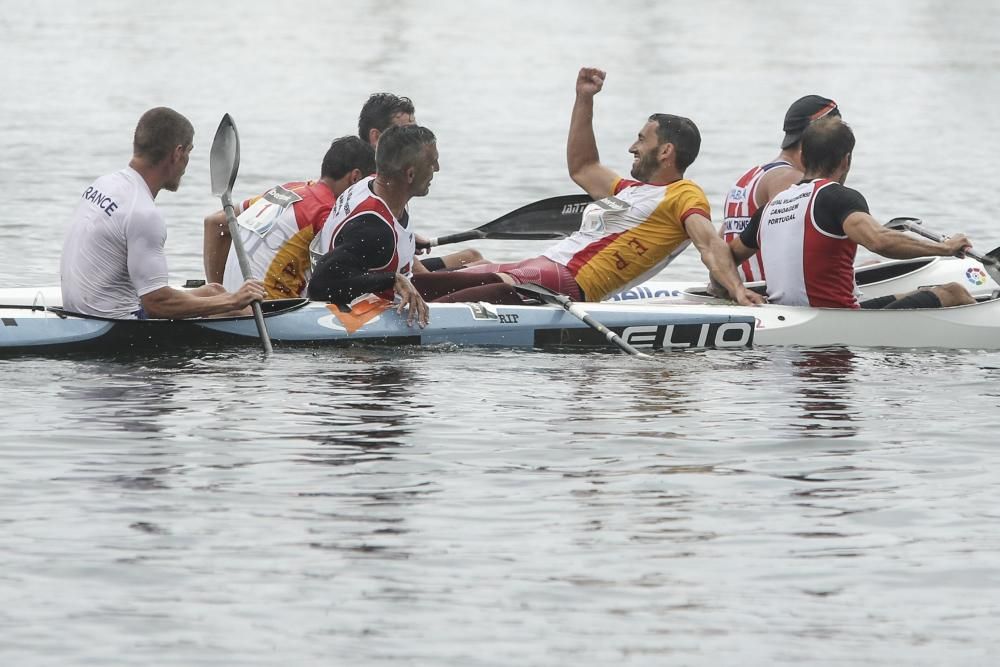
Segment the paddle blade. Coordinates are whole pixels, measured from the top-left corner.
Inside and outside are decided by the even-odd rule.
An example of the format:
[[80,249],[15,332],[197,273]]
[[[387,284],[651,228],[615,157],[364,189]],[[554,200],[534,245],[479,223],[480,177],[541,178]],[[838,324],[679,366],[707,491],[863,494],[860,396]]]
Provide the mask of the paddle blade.
[[495,239],[511,239],[540,240],[564,238],[579,229],[584,208],[593,201],[587,194],[560,196],[544,199],[514,210],[479,228],[483,234],[482,238]]
[[212,144],[210,157],[211,182],[213,195],[220,197],[227,193],[231,193],[237,176],[240,158],[239,139],[235,125],[230,115],[226,112],[219,125]]

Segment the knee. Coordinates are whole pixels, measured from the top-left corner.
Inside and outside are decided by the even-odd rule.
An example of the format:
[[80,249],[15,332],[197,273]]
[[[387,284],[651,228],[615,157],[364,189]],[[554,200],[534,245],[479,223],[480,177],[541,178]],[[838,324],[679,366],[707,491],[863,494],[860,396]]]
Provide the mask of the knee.
[[461,259],[463,266],[475,262],[479,262],[483,260],[483,256],[477,249],[464,249],[461,253]]
[[932,288],[932,290],[939,298],[943,306],[948,306],[965,305],[975,303],[975,300],[964,286],[956,282],[952,282]]

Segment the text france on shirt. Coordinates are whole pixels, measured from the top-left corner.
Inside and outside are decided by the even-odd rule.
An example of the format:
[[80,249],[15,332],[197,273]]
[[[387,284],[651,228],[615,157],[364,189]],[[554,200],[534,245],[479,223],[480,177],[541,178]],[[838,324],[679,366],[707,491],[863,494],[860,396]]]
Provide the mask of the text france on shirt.
[[119,205],[110,197],[105,195],[91,185],[82,193],[82,198],[87,200],[93,203],[100,208],[105,211],[109,218]]

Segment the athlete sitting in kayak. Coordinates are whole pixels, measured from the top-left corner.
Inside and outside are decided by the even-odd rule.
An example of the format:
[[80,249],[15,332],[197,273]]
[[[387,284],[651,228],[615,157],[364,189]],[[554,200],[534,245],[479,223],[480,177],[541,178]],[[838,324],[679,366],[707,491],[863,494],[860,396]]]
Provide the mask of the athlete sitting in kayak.
[[506,303],[520,303],[520,299],[498,276],[491,274],[464,274],[460,272],[425,272],[414,276],[415,240],[411,230],[407,204],[411,198],[427,195],[434,175],[439,169],[435,135],[428,129],[417,125],[390,127],[380,138],[376,154],[376,174],[353,185],[338,198],[327,221],[311,246],[312,255],[316,261],[308,290],[311,299],[330,301],[344,307],[366,294],[374,294],[388,300],[399,297],[398,312],[408,309],[408,324],[427,325],[429,313],[425,300],[439,300],[447,295],[458,297],[462,290],[489,285],[499,290],[491,295]]
[[[392,126],[415,124],[415,108],[410,98],[382,92],[372,94],[364,104],[359,115],[359,137],[375,148],[382,133]],[[474,249],[468,248],[438,257],[421,257],[413,265],[413,272],[451,270],[483,263],[483,258],[480,252]],[[420,255],[431,250],[428,239],[415,233],[417,249],[416,254]]]
[[[753,167],[741,176],[728,192],[723,207],[723,221],[719,231],[727,244],[744,230],[755,213],[778,193],[799,182],[802,178],[804,170],[801,159],[801,137],[806,128],[814,121],[827,116],[840,116],[840,111],[833,100],[817,95],[807,95],[797,100],[788,108],[783,121],[784,135],[778,156],[769,162]],[[746,281],[760,281],[765,279],[759,255],[739,264],[738,269],[742,279]]]
[[165,220],[153,201],[161,189],[177,191],[193,146],[194,129],[188,119],[170,108],[158,107],[148,111],[140,118],[134,134],[134,154],[127,168],[100,178],[85,190],[72,218],[63,249],[61,261],[62,307],[71,312],[117,319],[154,318],[180,318],[233,313],[264,297],[264,286],[258,281],[246,281],[233,293],[226,292],[220,284],[211,284],[192,290],[179,290],[169,287],[164,245],[166,238]]
[[513,283],[535,282],[579,300],[598,301],[654,276],[693,241],[710,273],[742,304],[760,303],[761,297],[742,286],[728,249],[711,223],[708,202],[700,186],[682,176],[698,154],[701,136],[692,120],[666,113],[650,116],[629,151],[634,157],[630,180],[622,178],[600,162],[593,129],[593,98],[603,87],[606,72],[589,67],[579,70],[567,146],[567,161],[571,178],[596,201],[585,209],[580,230],[548,249],[542,256],[514,263],[484,265],[461,270],[465,273],[483,271],[500,273]]
[[[374,149],[355,135],[336,139],[328,149],[321,164],[320,177],[317,181],[293,182],[275,186],[262,195],[237,204],[238,222],[252,274],[261,277],[269,299],[303,297],[311,273],[309,245],[326,221],[334,202],[349,186],[375,172]],[[221,283],[229,290],[242,281],[242,274],[229,232],[225,211],[219,210],[204,219],[204,261],[207,280]]]
[[838,118],[832,117],[813,122],[802,135],[802,158],[805,169],[803,180],[778,194],[752,218],[748,226],[729,246],[737,264],[758,253],[767,279],[767,294],[770,302],[787,305],[840,308],[929,308],[974,303],[966,288],[956,283],[858,302],[855,283],[854,262],[858,244],[883,257],[902,259],[929,256],[962,256],[972,245],[963,233],[939,243],[927,241],[879,225],[871,215],[865,198],[858,192],[843,185],[850,169],[855,137],[849,126]]

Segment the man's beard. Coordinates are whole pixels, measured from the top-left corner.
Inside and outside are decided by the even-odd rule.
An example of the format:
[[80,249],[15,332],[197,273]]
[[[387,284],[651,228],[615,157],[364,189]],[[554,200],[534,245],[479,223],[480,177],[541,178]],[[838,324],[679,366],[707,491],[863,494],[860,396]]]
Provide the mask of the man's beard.
[[651,151],[639,156],[639,160],[633,167],[631,171],[631,176],[635,179],[642,182],[647,182],[658,167],[658,163],[654,152]]

